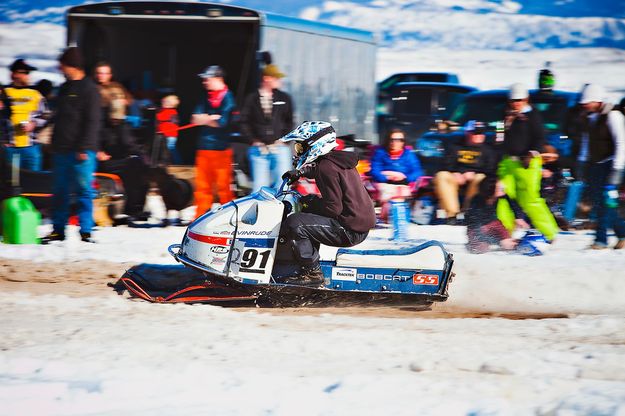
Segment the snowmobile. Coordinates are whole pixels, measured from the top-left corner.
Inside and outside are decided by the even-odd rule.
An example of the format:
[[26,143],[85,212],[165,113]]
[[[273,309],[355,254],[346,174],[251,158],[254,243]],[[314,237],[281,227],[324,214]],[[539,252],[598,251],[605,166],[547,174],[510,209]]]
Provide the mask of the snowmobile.
[[183,266],[139,265],[128,270],[119,282],[134,295],[153,302],[172,302],[205,303],[238,306],[248,304],[263,307],[344,306],[407,306],[426,309],[434,302],[445,301],[448,296],[447,288],[452,276],[453,257],[439,241],[399,242],[387,241],[387,247],[380,248],[380,241],[368,240],[352,248],[340,248],[328,258],[323,258],[324,249],[332,253],[330,248],[323,247],[321,265],[325,283],[319,287],[312,287],[280,283],[281,278],[293,275],[298,268],[284,237],[280,235],[281,224],[288,215],[299,210],[299,192],[285,188],[286,180],[279,190],[265,187],[250,195],[230,202],[201,216],[189,225],[180,244],[169,245],[168,252]]
[[[154,302],[199,302],[234,305],[249,303],[263,307],[342,306],[373,306],[388,305],[427,308],[434,302],[447,300],[447,289],[452,277],[453,258],[439,241],[404,242],[388,241],[384,245],[372,237],[351,248],[332,249],[322,245],[320,266],[324,282],[309,286],[297,283],[298,264],[281,227],[288,216],[301,210],[301,194],[290,187],[292,180],[286,178],[277,189],[264,187],[248,196],[237,199],[204,214],[189,225],[181,243],[169,246],[169,252],[182,266],[166,266],[140,265],[128,270],[120,280],[121,285],[136,296]],[[321,138],[314,139],[329,129],[320,129],[331,124],[324,122],[306,122],[281,140],[287,142],[294,137],[302,143],[295,143],[294,167],[297,171],[336,147],[334,130]]]

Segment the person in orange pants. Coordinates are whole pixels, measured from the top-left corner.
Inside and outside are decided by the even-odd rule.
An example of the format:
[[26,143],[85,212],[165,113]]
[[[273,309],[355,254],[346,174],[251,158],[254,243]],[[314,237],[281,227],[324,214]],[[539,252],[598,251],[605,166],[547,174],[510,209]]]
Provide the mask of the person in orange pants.
[[214,193],[216,186],[219,202],[223,204],[233,199],[233,197],[230,185],[232,181],[232,166],[233,154],[232,149],[222,150],[198,150],[196,154],[195,165],[196,163],[196,189],[194,194],[197,207],[196,216],[197,217],[210,210],[213,203]]
[[214,65],[209,67],[199,75],[207,92],[206,97],[202,99],[193,112],[191,122],[201,126],[200,137],[196,154],[196,185],[195,198],[197,206],[196,217],[201,216],[212,208],[214,193],[216,187],[220,203],[223,204],[234,199],[230,188],[232,175],[232,161],[233,157],[228,129],[232,113],[235,107],[235,100],[224,81],[224,70],[218,66]]

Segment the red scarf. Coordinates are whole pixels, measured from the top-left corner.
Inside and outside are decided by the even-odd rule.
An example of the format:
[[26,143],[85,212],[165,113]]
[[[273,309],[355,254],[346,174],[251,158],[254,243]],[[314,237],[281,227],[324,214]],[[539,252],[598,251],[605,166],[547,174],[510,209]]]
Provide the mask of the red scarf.
[[394,160],[399,159],[403,153],[404,149],[400,149],[402,150],[394,151],[390,151],[389,149],[389,154],[391,159]]
[[214,108],[218,108],[220,105],[228,90],[227,86],[223,88],[225,89],[213,91],[208,91],[208,100],[210,105]]

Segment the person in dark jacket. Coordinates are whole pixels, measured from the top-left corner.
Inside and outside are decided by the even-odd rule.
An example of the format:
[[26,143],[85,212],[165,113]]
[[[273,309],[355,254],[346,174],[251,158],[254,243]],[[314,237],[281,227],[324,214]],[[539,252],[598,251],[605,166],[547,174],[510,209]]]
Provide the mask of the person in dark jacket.
[[67,80],[60,88],[57,100],[57,110],[51,144],[53,155],[53,232],[43,239],[44,243],[65,239],[65,227],[69,218],[70,191],[75,191],[80,227],[80,235],[83,242],[94,242],[91,235],[93,224],[93,189],[92,184],[96,163],[96,153],[98,149],[98,138],[100,126],[100,96],[96,85],[90,78],[85,76],[82,57],[78,48],[70,47],[65,50],[59,58],[60,68]]
[[[503,149],[504,156],[498,167],[498,176],[504,185],[506,194],[520,205],[531,221],[534,227],[544,235],[547,240],[552,241],[559,231],[554,217],[545,201],[541,196],[542,164],[541,154],[545,143],[545,136],[540,113],[529,105],[529,94],[527,88],[522,84],[513,84],[510,89],[507,109],[505,114],[504,123],[505,127]],[[512,211],[504,215],[501,209],[499,218],[510,231],[514,226],[514,219]]]
[[194,110],[190,122],[202,126],[195,159],[196,171],[195,183],[196,187],[194,195],[197,204],[196,217],[199,217],[212,208],[214,188],[216,188],[219,200],[222,205],[234,198],[231,189],[233,152],[231,147],[229,130],[228,129],[235,106],[235,100],[224,80],[225,74],[224,70],[216,65],[211,65],[203,72],[198,74],[206,91],[206,95],[198,104]]
[[263,186],[276,186],[280,184],[281,175],[290,168],[291,151],[288,146],[277,140],[293,129],[293,116],[294,108],[290,95],[280,90],[282,78],[286,76],[273,64],[267,64],[263,70],[260,88],[246,97],[241,113],[241,130],[243,135],[249,142],[251,146],[248,152],[250,162],[254,191]]
[[324,280],[320,269],[318,251],[320,244],[342,247],[350,247],[363,241],[374,226],[376,221],[373,203],[363,185],[356,169],[358,158],[355,153],[338,151],[333,151],[337,145],[335,132],[330,123],[319,121],[305,122],[296,129],[281,139],[286,142],[295,141],[295,151],[299,158],[297,168],[284,174],[284,178],[292,183],[302,176],[315,180],[322,197],[307,196],[302,200],[303,212],[290,215],[285,221],[282,232],[286,237],[300,266],[300,270],[295,277],[285,279],[283,283],[291,283],[307,285],[320,285]]
[[436,173],[434,183],[440,206],[446,213],[448,221],[454,221],[456,216],[460,211],[459,191],[461,187],[467,186],[464,198],[464,209],[468,208],[472,197],[477,193],[480,182],[487,176],[495,176],[498,160],[498,155],[491,145],[485,143],[485,124],[471,119],[464,128],[465,138],[464,143],[445,143],[445,165],[442,170]]
[[518,205],[506,196],[496,178],[489,177],[484,179],[480,182],[478,192],[472,200],[469,208],[466,212],[465,219],[468,240],[467,247],[468,251],[475,254],[481,254],[489,251],[491,245],[498,245],[505,250],[511,250],[515,248],[517,243],[511,236],[509,231],[497,217],[497,206],[500,199],[506,200],[510,205],[515,215],[515,223],[517,227],[524,228],[530,228],[524,218],[524,214]]
[[612,227],[618,240],[613,249],[625,249],[625,220],[619,217],[617,212],[618,202],[618,189],[622,182],[625,169],[625,116],[610,104],[604,102],[605,93],[599,85],[590,84],[583,90],[580,102],[587,111],[588,125],[586,133],[588,137],[589,186],[597,216],[597,225],[594,243],[589,247],[593,249],[607,249],[607,230]]
[[125,121],[128,106],[132,103],[132,96],[122,85],[113,80],[112,66],[108,63],[103,61],[96,64],[94,71],[94,78],[97,84],[101,99],[101,127],[99,135],[99,150],[96,154],[99,172],[111,173],[119,176],[123,182],[125,194],[124,214],[128,216],[127,220],[131,222],[138,220],[147,220],[150,214],[143,211],[149,186],[148,167],[143,158],[143,151],[130,131],[129,125]]

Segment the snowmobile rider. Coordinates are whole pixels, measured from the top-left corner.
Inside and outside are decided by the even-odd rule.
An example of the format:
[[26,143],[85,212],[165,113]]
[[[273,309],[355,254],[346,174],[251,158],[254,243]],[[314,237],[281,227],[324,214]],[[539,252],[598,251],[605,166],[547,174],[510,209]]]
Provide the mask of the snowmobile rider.
[[323,283],[323,276],[319,264],[319,244],[342,247],[351,247],[363,241],[374,226],[376,221],[373,203],[365,189],[356,167],[359,157],[354,153],[333,150],[337,147],[335,130],[330,123],[322,121],[306,121],[282,138],[282,142],[295,142],[296,168],[284,174],[283,178],[291,184],[303,176],[315,180],[322,196],[308,195],[302,198],[302,212],[288,216],[282,231],[286,236],[300,267],[299,274],[282,282],[305,285],[317,285]]

